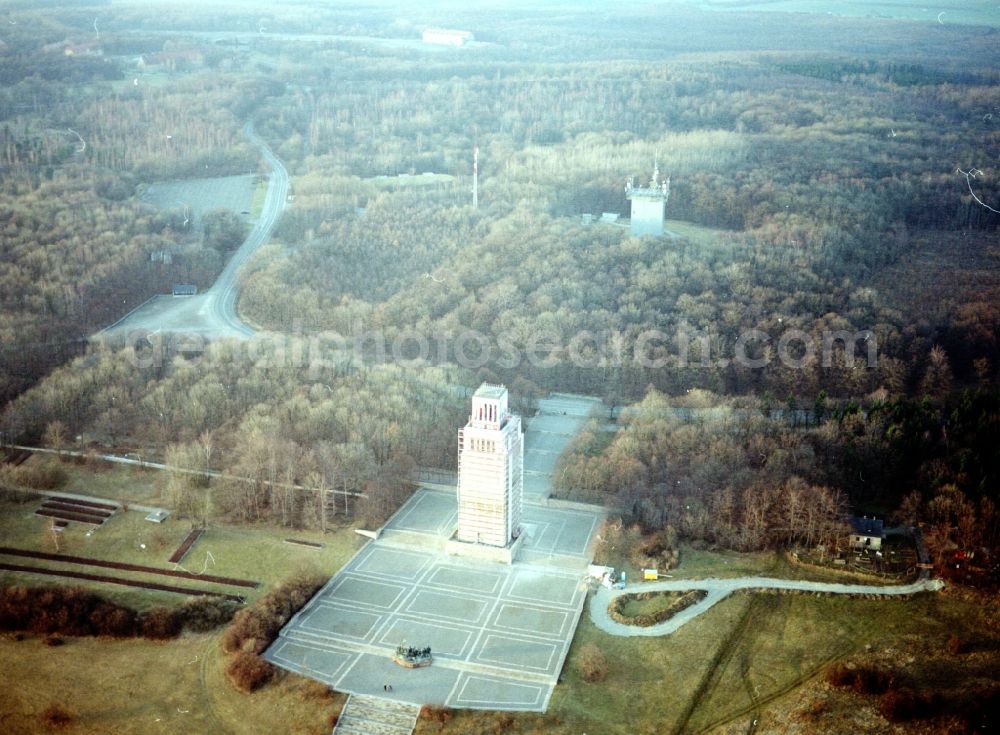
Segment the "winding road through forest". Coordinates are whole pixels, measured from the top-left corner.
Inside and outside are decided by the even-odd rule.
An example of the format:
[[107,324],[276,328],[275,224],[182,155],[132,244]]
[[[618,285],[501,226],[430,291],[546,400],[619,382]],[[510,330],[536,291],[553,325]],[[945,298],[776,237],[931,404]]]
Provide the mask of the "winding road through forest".
[[133,336],[161,332],[175,332],[201,336],[206,339],[231,338],[247,338],[255,335],[255,330],[240,319],[235,310],[240,287],[239,272],[254,254],[269,238],[283,211],[288,196],[289,184],[288,173],[281,161],[260,137],[254,133],[252,123],[248,122],[244,128],[244,133],[253,144],[257,146],[271,170],[267,191],[261,212],[244,242],[233,255],[211,288],[201,294],[185,297],[159,296],[151,299],[102,331],[101,335],[116,338],[124,337],[129,342]]

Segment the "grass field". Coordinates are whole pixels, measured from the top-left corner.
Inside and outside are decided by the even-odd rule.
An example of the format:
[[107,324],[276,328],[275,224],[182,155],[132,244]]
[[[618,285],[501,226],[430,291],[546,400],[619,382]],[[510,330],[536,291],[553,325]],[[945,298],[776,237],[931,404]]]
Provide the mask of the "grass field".
[[[257,590],[242,590],[191,580],[176,580],[170,583],[228,593],[239,592],[251,601],[298,568],[312,568],[332,574],[363,542],[348,529],[332,534],[273,527],[210,523],[207,531],[191,548],[180,565],[186,571],[254,580],[262,584]],[[98,559],[174,569],[167,560],[193,527],[193,521],[173,516],[160,525],[145,520],[145,511],[117,513],[98,529],[73,522],[61,536],[61,553]],[[160,479],[165,476],[160,471],[98,462],[90,464],[63,463],[68,480],[57,490],[124,502],[161,506],[163,502],[159,495]],[[47,520],[34,515],[44,495],[23,493],[16,499],[0,500],[0,538],[3,546],[36,551],[55,552],[54,540]],[[88,586],[123,604],[143,609],[156,605],[176,605],[182,598],[177,594],[89,582]],[[0,583],[12,581],[29,584],[53,583],[54,579],[17,572],[0,572]],[[105,570],[105,574],[140,580],[166,582],[166,578],[153,575]],[[79,571],[95,571],[85,567],[33,560],[21,564]],[[321,550],[284,542],[287,537],[324,544]],[[36,454],[26,464],[47,460]]]
[[[160,493],[160,479],[166,476],[158,470],[145,469],[135,466],[113,464],[96,459],[93,463],[78,464],[70,461],[63,462],[59,465],[66,476],[66,481],[52,490],[115,500],[122,502],[159,506],[161,502]],[[25,461],[24,468],[54,461],[51,455],[34,454]]]
[[[6,734],[46,732],[38,716],[51,703],[60,703],[74,716],[73,733],[119,733],[329,733],[329,717],[338,711],[345,697],[325,694],[326,687],[289,673],[253,696],[239,694],[224,677],[226,658],[219,650],[220,633],[186,636],[170,642],[68,638],[63,646],[49,647],[33,636],[19,642],[11,635],[0,637],[0,657],[4,662],[4,680],[18,685],[0,687],[0,730]],[[258,580],[263,584],[256,590],[238,590],[253,599],[304,567],[330,574],[344,564],[363,541],[348,527],[326,534],[277,528],[213,525],[193,546],[182,564],[187,570]],[[171,519],[161,525],[148,523],[143,512],[118,513],[87,537],[88,528],[74,523],[64,532],[64,553],[171,569],[166,560],[190,530],[190,523]],[[54,551],[45,520],[32,515],[39,502],[30,496],[24,502],[0,501],[0,538],[6,546],[33,550]],[[82,585],[121,603],[144,610],[156,605],[176,605],[186,599],[181,595],[91,583]],[[234,592],[236,588],[196,581],[176,580],[142,573],[113,571],[116,576]],[[57,585],[59,580],[24,573],[1,573],[0,584]],[[88,568],[51,561],[30,560],[31,565],[79,570]],[[285,537],[323,543],[322,550],[284,543]]]
[[728,231],[715,229],[680,220],[667,219],[664,224],[665,230],[685,238],[695,245],[710,246],[717,246],[725,240]]
[[[158,505],[160,490],[158,481],[162,476],[161,472],[126,466],[114,466],[100,462],[95,468],[78,467],[67,465],[68,473],[68,481],[60,490],[64,492],[96,496],[131,503]],[[35,457],[31,461],[39,459]]]
[[7,735],[48,732],[40,723],[39,714],[50,704],[59,703],[75,716],[71,733],[171,734],[178,733],[330,733],[329,717],[342,707],[343,695],[323,696],[324,686],[290,674],[251,696],[238,693],[223,675],[226,658],[220,651],[216,635],[187,635],[175,641],[68,639],[64,645],[52,649],[33,637],[19,642],[0,637],[0,658],[4,663],[4,678],[8,685],[0,688],[0,729]]
[[[300,569],[313,569],[329,575],[342,565],[364,541],[348,528],[329,534],[270,527],[251,527],[216,524],[210,526],[189,551],[180,567],[191,572],[253,580],[262,583],[257,589],[245,589],[192,580],[175,580],[151,574],[105,570],[98,572],[137,580],[154,581],[221,592],[243,594],[250,601],[267,592],[274,584]],[[166,561],[192,528],[190,522],[171,518],[161,525],[145,521],[145,513],[129,511],[117,514],[87,536],[89,526],[74,523],[62,534],[61,551],[66,554],[168,569],[176,567]],[[30,497],[28,502],[0,501],[0,535],[4,545],[19,549],[54,552],[55,548],[48,521],[32,514],[39,503]],[[157,605],[177,605],[184,597],[171,593],[141,590],[101,583],[85,583],[89,587],[118,602],[142,609]],[[51,584],[54,578],[16,572],[0,572],[0,583]],[[51,561],[19,560],[32,566],[80,571],[97,571],[90,568]],[[321,550],[284,542],[287,537],[325,544]],[[15,558],[0,557],[6,561],[18,562]]]
[[402,174],[396,176],[381,175],[366,179],[385,189],[395,189],[407,187],[420,187],[453,182],[456,177],[452,175],[427,172],[414,175]]
[[667,609],[681,597],[685,594],[682,592],[675,592],[671,593],[663,593],[657,594],[647,599],[628,599],[624,604],[622,608],[622,614],[626,617],[634,617],[649,614],[654,614]]
[[[746,718],[737,731],[744,732],[751,719],[759,718],[758,732],[768,732],[767,707],[821,672],[833,661],[870,646],[881,649],[903,644],[908,637],[943,641],[963,617],[961,601],[925,595],[909,601],[871,600],[803,596],[739,595],[727,599],[670,636],[659,638],[617,638],[598,631],[584,612],[560,685],[555,690],[548,713],[539,721],[517,717],[511,732],[544,732],[558,735],[585,732],[631,735],[708,732],[736,718]],[[584,683],[575,666],[582,645],[594,642],[608,661],[608,675],[602,683]],[[499,717],[493,713],[459,712],[441,732],[466,734],[492,731]],[[417,733],[438,732],[437,725],[427,725]]]
[[[680,544],[680,566],[660,574],[662,578],[686,579],[725,578],[752,576],[765,576],[786,579],[798,579],[849,584],[886,584],[903,583],[911,580],[900,578],[881,579],[871,575],[855,574],[835,568],[824,569],[817,566],[793,563],[782,551],[771,551],[742,553],[734,551],[698,549],[688,544]],[[634,566],[620,554],[601,561],[620,570],[624,570],[629,581],[642,580],[642,570]]]
[[783,563],[780,555],[772,552],[741,553],[723,550],[701,550],[685,544],[681,546],[680,565],[668,574],[677,578],[697,578],[714,577],[723,578],[756,575],[786,576],[779,571],[788,571]]
[[[681,544],[679,566],[664,573],[661,577],[681,579],[728,578],[750,576],[765,576],[796,579],[814,579],[820,581],[851,581],[847,575],[818,571],[789,563],[782,553],[773,551],[742,553],[733,551],[697,549],[688,544]],[[603,561],[619,570],[624,570],[629,581],[642,580],[642,571],[620,555]]]

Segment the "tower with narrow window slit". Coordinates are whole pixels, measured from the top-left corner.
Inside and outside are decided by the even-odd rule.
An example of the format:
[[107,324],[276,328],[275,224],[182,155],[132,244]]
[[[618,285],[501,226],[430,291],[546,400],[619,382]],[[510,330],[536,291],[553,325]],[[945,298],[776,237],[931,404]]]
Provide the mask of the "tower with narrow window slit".
[[504,386],[483,383],[472,396],[472,412],[467,424],[458,434],[458,520],[457,541],[494,547],[509,547],[519,537],[523,491],[523,442],[520,417],[508,411],[508,391]]
[[665,209],[670,191],[670,181],[669,176],[661,182],[658,165],[654,164],[654,171],[647,186],[635,186],[631,177],[627,183],[625,189],[627,198],[631,203],[630,226],[630,235],[635,236],[649,235],[654,236],[662,236],[664,232],[664,221]]

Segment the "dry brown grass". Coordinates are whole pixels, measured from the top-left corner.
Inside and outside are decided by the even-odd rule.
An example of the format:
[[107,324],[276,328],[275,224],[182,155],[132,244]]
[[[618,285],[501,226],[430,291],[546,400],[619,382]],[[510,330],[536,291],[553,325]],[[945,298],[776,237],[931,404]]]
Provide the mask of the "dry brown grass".
[[68,638],[63,646],[47,649],[39,639],[30,637],[20,642],[0,637],[0,658],[4,663],[4,686],[0,688],[0,712],[4,712],[3,734],[17,735],[42,732],[40,716],[48,705],[57,700],[74,716],[72,727],[67,730],[75,735],[164,735],[176,733],[230,733],[234,735],[254,735],[258,733],[296,733],[302,735],[330,735],[329,718],[338,713],[345,698],[340,694],[317,696],[316,684],[296,675],[284,674],[250,696],[235,689],[226,678],[225,668],[229,658],[218,649],[219,633],[212,635],[188,634],[164,643],[142,639],[110,640]]

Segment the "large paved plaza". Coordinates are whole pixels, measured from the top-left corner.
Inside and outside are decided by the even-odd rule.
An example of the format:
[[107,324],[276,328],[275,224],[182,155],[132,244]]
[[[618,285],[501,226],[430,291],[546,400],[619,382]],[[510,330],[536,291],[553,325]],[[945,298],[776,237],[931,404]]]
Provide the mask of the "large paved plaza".
[[[264,656],[273,663],[320,680],[345,693],[385,696],[384,684],[391,684],[393,698],[417,704],[434,703],[457,707],[544,711],[559,675],[586,597],[586,550],[599,516],[592,512],[527,505],[525,511],[526,545],[516,564],[508,565],[448,556],[441,547],[455,515],[454,494],[421,489],[399,511],[380,539],[367,544],[290,622]],[[398,644],[432,648],[435,663],[426,669],[406,670],[393,663],[390,657]],[[427,536],[427,544],[411,543],[413,534]],[[392,531],[405,531],[407,542],[398,543]]]
[[[376,539],[366,545],[295,615],[264,655],[272,663],[319,680],[342,692],[391,698],[415,704],[437,704],[460,708],[545,711],[565,660],[586,599],[589,547],[601,516],[598,510],[548,502],[552,466],[594,405],[590,399],[559,397],[540,402],[541,413],[528,421],[525,436],[525,502],[522,521],[523,544],[513,565],[448,555],[444,549],[457,524],[457,499],[454,491],[420,488],[393,516]],[[423,669],[406,669],[392,662],[392,654],[398,645],[432,648],[435,663]]]

